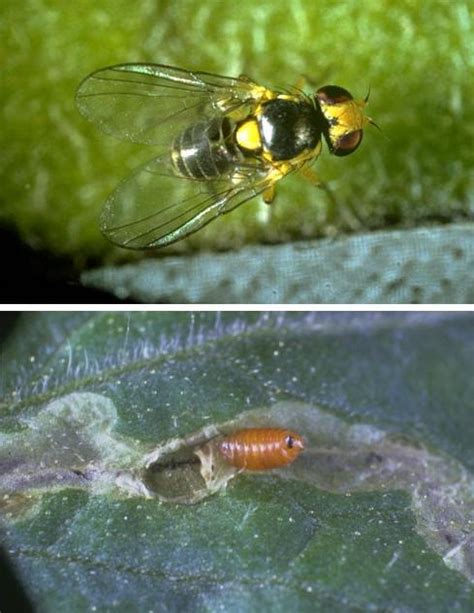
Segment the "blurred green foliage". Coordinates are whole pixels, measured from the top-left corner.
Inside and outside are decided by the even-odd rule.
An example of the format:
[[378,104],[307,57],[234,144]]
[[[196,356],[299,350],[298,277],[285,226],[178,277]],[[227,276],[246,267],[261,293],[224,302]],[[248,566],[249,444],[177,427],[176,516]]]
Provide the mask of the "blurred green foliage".
[[0,204],[0,222],[16,227],[27,243],[84,259],[118,254],[100,235],[97,219],[102,202],[119,180],[141,161],[153,157],[153,149],[122,144],[99,133],[80,116],[74,106],[74,90],[82,78],[99,67],[130,61],[156,62],[232,75],[244,72],[266,85],[284,87],[294,84],[302,73],[317,86],[329,83],[341,84],[360,98],[371,88],[368,111],[383,130],[368,129],[361,149],[349,159],[334,159],[325,150],[315,168],[330,185],[338,204],[335,208],[326,195],[296,176],[284,181],[270,212],[256,200],[171,249],[238,246],[241,242],[286,240],[381,227],[461,220],[473,215],[472,145],[474,133],[472,63],[472,8],[466,0],[419,2],[407,0],[290,1],[285,3],[241,1],[237,12],[234,4],[216,0],[144,1],[132,4],[123,0],[73,3],[41,0],[3,0],[0,10],[0,48],[3,76],[2,90],[3,128],[1,138],[0,174],[3,188]]

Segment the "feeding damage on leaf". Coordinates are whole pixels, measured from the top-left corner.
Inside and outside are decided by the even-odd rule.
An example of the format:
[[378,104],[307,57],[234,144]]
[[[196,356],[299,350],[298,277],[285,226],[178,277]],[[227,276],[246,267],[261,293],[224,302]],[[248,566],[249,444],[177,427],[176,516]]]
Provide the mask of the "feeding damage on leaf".
[[[212,426],[183,439],[176,439],[152,453],[148,460],[144,480],[149,488],[165,501],[193,504],[212,494],[225,490],[229,481],[242,471],[262,471],[286,467],[295,460],[304,446],[302,438],[295,433],[283,428],[236,428],[230,424],[224,424],[218,429]],[[254,420],[249,416],[247,426]]]
[[153,447],[119,433],[120,418],[114,403],[104,395],[89,393],[73,393],[54,400],[35,413],[20,417],[14,431],[0,433],[0,512],[7,523],[33,516],[39,509],[43,496],[61,494],[66,490],[83,490],[87,496],[105,496],[113,498],[147,498],[166,503],[195,504],[225,490],[230,480],[245,471],[259,479],[258,471],[268,469],[279,478],[299,481],[305,486],[343,495],[351,493],[402,490],[409,494],[416,530],[449,567],[474,580],[474,547],[471,539],[474,508],[474,480],[472,474],[459,462],[441,451],[427,448],[417,440],[386,432],[372,425],[341,419],[327,410],[297,401],[286,401],[256,410],[246,411],[230,421],[204,427],[194,433],[169,439]]

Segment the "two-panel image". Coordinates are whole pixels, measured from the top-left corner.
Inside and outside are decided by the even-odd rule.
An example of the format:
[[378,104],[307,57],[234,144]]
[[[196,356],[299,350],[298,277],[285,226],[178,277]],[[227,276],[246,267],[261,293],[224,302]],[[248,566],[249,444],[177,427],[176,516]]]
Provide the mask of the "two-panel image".
[[74,3],[5,0],[0,9],[3,38],[0,231],[2,251],[0,326],[0,611],[153,611],[472,611],[474,606],[474,203],[473,156],[472,12],[466,2],[307,1],[222,3],[212,0]]

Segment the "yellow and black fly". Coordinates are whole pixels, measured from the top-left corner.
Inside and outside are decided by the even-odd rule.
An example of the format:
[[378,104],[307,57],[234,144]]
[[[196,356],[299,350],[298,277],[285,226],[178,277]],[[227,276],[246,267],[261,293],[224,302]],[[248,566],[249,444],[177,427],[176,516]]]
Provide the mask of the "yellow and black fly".
[[157,248],[178,241],[259,194],[269,203],[273,200],[276,183],[289,173],[303,169],[320,155],[323,135],[331,153],[340,156],[348,155],[357,149],[362,139],[363,129],[371,120],[362,113],[367,100],[356,100],[342,87],[331,85],[320,88],[311,97],[300,91],[282,92],[271,90],[244,77],[235,78],[153,64],[124,64],[98,70],[84,79],[77,90],[76,99],[80,112],[104,132],[119,138],[156,147],[156,155],[120,183],[105,203],[100,222],[103,233],[115,244],[132,249]]

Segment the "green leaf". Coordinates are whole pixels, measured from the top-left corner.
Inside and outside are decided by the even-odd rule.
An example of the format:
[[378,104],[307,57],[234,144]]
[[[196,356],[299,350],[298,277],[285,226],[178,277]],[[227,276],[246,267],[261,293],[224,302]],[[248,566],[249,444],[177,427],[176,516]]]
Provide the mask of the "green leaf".
[[276,201],[270,210],[256,200],[215,222],[172,250],[231,249],[246,243],[298,240],[397,225],[405,227],[434,222],[449,223],[472,218],[472,169],[473,81],[470,77],[472,48],[469,4],[464,0],[423,4],[397,0],[381,4],[379,0],[361,0],[278,3],[271,1],[240,0],[238,8],[220,0],[181,0],[177,11],[174,3],[144,0],[131,9],[128,0],[103,0],[100,4],[64,2],[60,0],[24,0],[20,11],[16,0],[3,0],[0,9],[0,35],[2,42],[2,94],[3,124],[0,138],[2,190],[0,221],[17,229],[27,244],[74,257],[80,263],[134,256],[115,249],[100,235],[97,219],[105,197],[132,168],[155,155],[153,147],[134,147],[105,136],[86,123],[74,107],[74,92],[81,79],[97,68],[118,63],[137,61],[162,63],[232,75],[247,73],[259,82],[284,89],[293,86],[302,74],[308,77],[310,88],[336,82],[360,98],[371,89],[368,111],[383,131],[368,129],[360,150],[348,159],[335,159],[325,151],[314,167],[331,188],[337,204],[298,176],[283,181]]
[[[131,610],[312,610],[316,608],[404,610],[473,610],[472,517],[474,506],[472,427],[474,320],[471,314],[427,313],[396,314],[254,313],[239,314],[119,313],[23,315],[3,347],[0,418],[0,499],[2,511],[2,542],[34,603],[41,611],[105,609]],[[274,472],[238,474],[212,492],[200,475],[196,453],[213,435],[245,427],[288,426],[306,437],[306,448],[294,464]],[[179,489],[181,504],[171,502]]]
[[446,304],[474,302],[474,287],[472,277],[474,266],[474,228],[466,224],[454,224],[450,227],[381,232],[334,241],[329,239],[275,246],[247,247],[239,251],[222,254],[199,254],[186,257],[172,256],[158,261],[148,259],[137,263],[104,267],[84,272],[81,278],[84,285],[107,290],[121,299],[133,299],[140,302],[201,303],[250,303],[254,304],[361,303],[439,303]]

